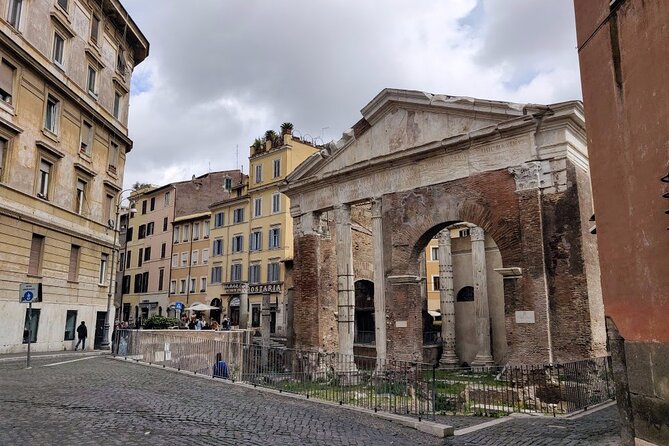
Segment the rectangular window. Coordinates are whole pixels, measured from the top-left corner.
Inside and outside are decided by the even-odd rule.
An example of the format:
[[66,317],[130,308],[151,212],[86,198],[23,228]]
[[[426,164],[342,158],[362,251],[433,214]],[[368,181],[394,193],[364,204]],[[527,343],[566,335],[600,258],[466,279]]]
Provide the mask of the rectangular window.
[[126,261],[126,269],[129,269],[131,267],[131,263],[132,251],[128,251]]
[[97,45],[99,36],[100,20],[96,15],[92,15],[91,22],[91,28],[90,39],[93,43]]
[[439,291],[440,289],[440,278],[437,274],[436,276],[432,276],[432,291]]
[[120,115],[121,97],[121,95],[117,92],[115,92],[113,106],[113,116],[117,119],[119,119]]
[[149,246],[144,249],[144,261],[150,261],[151,257],[151,247]]
[[214,266],[213,268],[212,266],[211,279],[211,283],[221,283],[222,279],[222,267],[220,266]]
[[230,192],[232,189],[232,178],[226,177],[225,180],[224,186],[227,191]]
[[272,213],[279,213],[280,211],[280,193],[274,193],[272,196]]
[[58,125],[59,105],[59,101],[50,95],[47,98],[46,107],[44,127],[47,130],[55,134],[58,133]]
[[181,279],[180,282],[179,292],[182,294],[185,294],[186,290],[186,281],[185,279]]
[[1,138],[0,139],[0,181],[2,181],[5,162],[5,159],[7,151],[7,141]]
[[149,222],[146,227],[146,236],[150,236],[154,234],[154,226],[155,228],[154,222]]
[[82,215],[84,209],[85,197],[86,182],[78,178],[76,189],[76,214]]
[[275,159],[273,162],[273,177],[275,178],[280,177],[281,173],[281,160],[279,159]]
[[200,224],[198,223],[193,223],[193,240],[199,240],[200,236]]
[[163,259],[165,258],[166,254],[166,243],[162,243],[161,248],[161,254],[160,258]]
[[202,277],[200,283],[200,292],[206,292],[207,284],[207,279],[206,277]]
[[68,281],[73,282],[77,281],[78,275],[79,265],[80,251],[80,247],[76,245],[71,245],[71,249],[69,263],[68,277]]
[[142,281],[141,292],[144,293],[148,292],[149,274],[149,272],[146,272],[142,273]]
[[231,265],[231,281],[234,282],[238,282],[242,280],[242,264],[238,263],[236,263]]
[[68,8],[68,0],[57,0],[58,5],[62,8],[67,12]]
[[[119,156],[119,145],[115,142],[111,140],[110,144],[108,156],[108,170],[112,172],[112,173],[116,173],[116,167],[118,162]],[[147,213],[144,210],[143,214]],[[143,210],[145,209],[143,206]]]
[[9,10],[8,21],[14,28],[18,29],[20,24],[23,0],[9,0]]
[[280,263],[276,262],[270,262],[271,263],[268,263],[267,282],[278,282],[280,279],[279,273],[280,271]]
[[240,223],[244,221],[244,208],[238,208],[233,211],[233,224]]
[[162,291],[163,289],[164,274],[164,270],[162,267],[159,271],[158,291]]
[[117,271],[119,271],[119,272],[124,270],[125,262],[125,254],[126,253],[123,252],[119,253],[118,267]]
[[133,227],[129,227],[127,230],[126,235],[126,241],[132,241],[133,237],[133,233],[134,229]]
[[232,238],[232,251],[233,253],[242,252],[243,250],[243,235],[237,235]]
[[178,266],[178,261],[179,257],[178,254],[173,254],[172,256],[172,260],[171,264],[172,268],[177,268]]
[[195,293],[196,289],[196,280],[195,278],[191,278],[190,280],[190,284],[189,291],[191,293]]
[[181,253],[181,267],[187,267],[188,265],[188,252],[185,252]]
[[138,240],[143,239],[145,238],[146,234],[146,225],[143,224],[138,227]]
[[13,100],[14,80],[16,70],[14,66],[7,62],[6,60],[2,59],[0,66],[0,100],[1,100],[8,104],[12,104]]
[[432,247],[431,250],[431,260],[434,261],[438,261],[439,259],[439,254],[438,256],[439,250],[439,248],[437,247]]
[[190,237],[190,226],[189,224],[185,224],[183,227],[183,239],[182,237],[183,242],[185,242],[189,241]]
[[167,231],[168,227],[168,218],[166,217],[164,217],[163,222],[163,227],[162,231],[165,232]]
[[203,249],[202,252],[202,263],[204,264],[208,264],[209,256],[209,249]]
[[259,229],[258,231],[253,231],[250,235],[250,248],[249,246],[250,251],[257,251],[262,249],[262,233]]
[[143,200],[142,203],[142,215],[145,215],[147,211],[147,200]]
[[75,339],[75,335],[77,314],[77,310],[68,310],[66,313],[66,318],[64,336],[64,341],[70,341]]
[[260,309],[260,305],[255,304],[253,305],[252,306],[252,327],[259,327],[260,325],[260,313],[261,313]]
[[110,194],[106,194],[105,199],[105,203],[103,209],[103,222],[109,222],[111,216],[113,212],[113,207],[112,209],[114,197]]
[[37,342],[37,337],[39,325],[40,313],[40,309],[32,309],[26,308],[26,313],[24,325],[23,343],[29,343],[28,339],[30,338],[30,343],[34,343]]
[[262,182],[262,166],[263,165],[259,164],[255,166],[255,182],[258,183]]
[[97,81],[97,71],[90,65],[88,66],[87,85],[87,89],[90,94],[94,96],[98,95],[97,94],[96,79]]
[[166,192],[164,196],[164,207],[168,207],[170,204],[170,192]]
[[280,229],[281,228],[278,227],[274,228],[270,228],[269,233],[269,247],[270,249],[275,248],[279,248],[280,246]]
[[37,196],[44,199],[49,200],[49,193],[50,177],[53,165],[49,162],[42,159],[40,162],[40,169],[38,181],[38,189]]
[[221,256],[223,253],[223,242],[222,238],[215,238],[213,242],[213,256]]
[[92,124],[87,121],[83,121],[81,129],[80,144],[80,152],[89,155],[91,154],[93,145],[93,136],[94,136]]
[[128,294],[130,291],[131,276],[129,275],[125,275],[123,276],[122,285],[122,294]]
[[32,234],[32,238],[30,254],[28,272],[29,275],[38,276],[41,272],[42,254],[43,252],[44,236],[36,234]]
[[262,214],[262,199],[260,198],[255,198],[254,201],[254,217],[260,217]]
[[207,220],[203,222],[203,237],[204,239],[208,239],[210,236],[210,222]]
[[103,253],[102,255],[101,253],[100,265],[99,278],[99,282],[97,282],[101,285],[104,285],[106,276],[107,263],[108,259],[108,254]]
[[139,248],[138,252],[138,256],[137,267],[141,267],[143,262],[143,248]]
[[198,264],[199,256],[199,252],[198,250],[194,250],[191,254],[191,265],[195,266],[196,265]]
[[179,243],[180,237],[180,227],[178,226],[174,226],[173,231],[173,243],[175,244]]
[[260,283],[261,279],[260,276],[260,264],[253,264],[249,266],[249,283]]
[[126,73],[126,63],[125,50],[123,47],[119,47],[117,55],[117,64],[116,68],[119,73],[124,74]]
[[53,50],[52,59],[58,66],[62,67],[63,65],[65,40],[58,32],[54,33],[53,46]]
[[215,228],[222,227],[224,224],[224,213],[222,212],[220,212],[215,214],[215,222],[214,226]]
[[170,291],[169,289],[170,294],[174,294],[176,291],[176,280],[172,280],[170,283]]
[[152,197],[150,200],[150,211],[154,211],[155,209],[155,197]]

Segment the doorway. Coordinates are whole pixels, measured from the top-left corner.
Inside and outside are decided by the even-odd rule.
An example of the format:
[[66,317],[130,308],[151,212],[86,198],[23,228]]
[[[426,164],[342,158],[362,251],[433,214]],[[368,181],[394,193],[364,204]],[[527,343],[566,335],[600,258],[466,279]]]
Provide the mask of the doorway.
[[102,343],[104,339],[104,326],[107,313],[103,311],[98,311],[96,317],[95,331],[94,340],[94,349],[100,349]]

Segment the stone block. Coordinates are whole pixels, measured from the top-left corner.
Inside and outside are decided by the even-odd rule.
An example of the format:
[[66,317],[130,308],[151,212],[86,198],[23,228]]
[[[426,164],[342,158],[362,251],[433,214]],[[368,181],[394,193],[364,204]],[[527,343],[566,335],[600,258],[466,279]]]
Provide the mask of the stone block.
[[630,395],[634,417],[634,424],[635,436],[646,441],[660,445],[664,445],[669,444],[669,401],[657,398],[649,397],[641,395],[632,394]]
[[653,381],[653,369],[651,361],[651,344],[647,343],[628,342],[625,342],[625,353],[626,357],[627,373],[629,384],[629,391],[634,394],[652,397],[656,396]]

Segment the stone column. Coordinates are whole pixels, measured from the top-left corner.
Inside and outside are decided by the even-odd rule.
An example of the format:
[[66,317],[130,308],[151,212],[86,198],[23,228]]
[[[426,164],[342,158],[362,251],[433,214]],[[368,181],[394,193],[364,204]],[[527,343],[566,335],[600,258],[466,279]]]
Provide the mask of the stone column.
[[454,368],[459,364],[459,360],[455,351],[456,338],[455,325],[455,303],[453,277],[453,270],[451,244],[450,229],[444,229],[439,233],[438,257],[439,261],[440,307],[442,318],[441,332],[442,338],[442,355],[439,364],[439,368]]
[[266,292],[262,295],[261,318],[261,338],[262,346],[261,359],[263,367],[267,367],[268,363],[268,352],[270,341],[270,325],[271,321],[270,304],[270,294]]
[[249,304],[248,297],[248,285],[245,283],[241,285],[240,292],[239,322],[239,329],[245,329],[250,327],[250,324],[248,322],[249,317],[248,304]]
[[355,365],[353,361],[354,323],[355,297],[353,263],[351,223],[351,207],[347,204],[342,204],[334,209],[336,228],[336,246],[338,305],[338,330],[339,352],[346,356],[346,361],[342,361],[341,367],[343,371],[355,370]]
[[387,357],[386,320],[385,289],[385,274],[382,223],[382,202],[380,198],[372,201],[372,217],[371,221],[372,225],[374,269],[374,298],[375,320],[375,339],[377,363],[377,369],[382,368]]
[[472,227],[470,231],[472,254],[474,293],[476,318],[476,330],[478,342],[478,352],[475,358],[472,362],[472,366],[486,366],[495,365],[491,353],[490,323],[487,286],[486,261],[485,254],[485,235],[483,229],[479,227]]

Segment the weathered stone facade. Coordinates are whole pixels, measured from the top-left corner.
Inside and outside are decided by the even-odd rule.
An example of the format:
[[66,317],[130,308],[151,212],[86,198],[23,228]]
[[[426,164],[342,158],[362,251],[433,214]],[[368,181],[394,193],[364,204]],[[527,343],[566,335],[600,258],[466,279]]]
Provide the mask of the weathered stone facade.
[[[308,160],[290,176],[283,190],[290,197],[295,224],[295,346],[331,350],[337,346],[337,257],[336,240],[339,222],[322,225],[323,216],[343,205],[362,208],[379,201],[381,225],[372,227],[372,237],[380,230],[381,246],[369,252],[365,243],[354,237],[353,247],[365,248],[353,255],[354,280],[367,279],[365,265],[372,263],[376,289],[384,289],[383,316],[376,315],[388,333],[375,342],[385,347],[389,358],[423,360],[423,332],[424,268],[420,268],[428,242],[444,228],[459,222],[469,223],[480,239],[485,233],[493,239],[501,253],[504,282],[504,314],[508,351],[506,357],[494,360],[515,363],[564,361],[603,353],[604,343],[600,294],[595,283],[598,265],[591,255],[595,242],[586,242],[589,210],[580,209],[590,204],[586,156],[581,103],[574,102],[544,106],[530,106],[432,95],[410,91],[385,90],[363,109],[364,118],[337,143]],[[490,364],[490,321],[483,251],[473,257],[478,340],[480,349],[475,362]],[[350,221],[356,227],[355,212]]]

